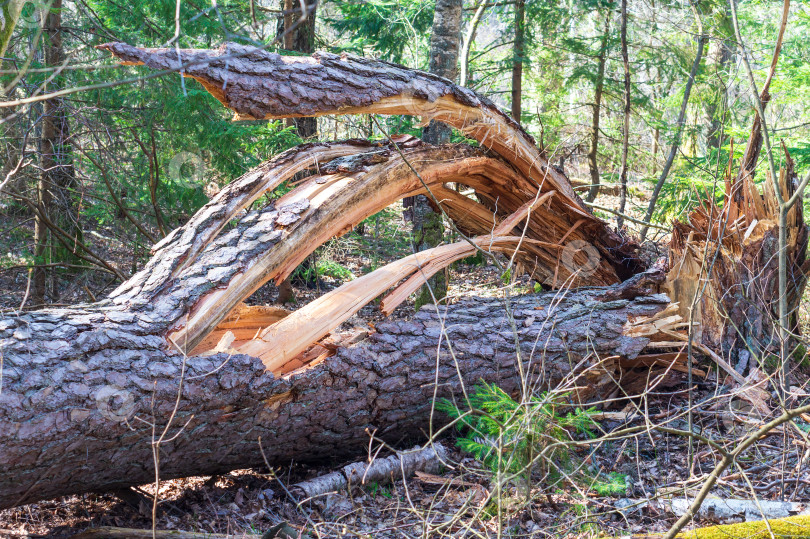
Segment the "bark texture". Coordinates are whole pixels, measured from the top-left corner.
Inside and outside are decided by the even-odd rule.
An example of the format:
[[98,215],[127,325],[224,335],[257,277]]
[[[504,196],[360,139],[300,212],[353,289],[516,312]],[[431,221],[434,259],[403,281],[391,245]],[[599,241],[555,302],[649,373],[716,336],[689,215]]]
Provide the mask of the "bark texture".
[[[441,191],[443,182],[466,182],[484,197],[499,199],[498,213],[520,207],[539,193],[523,176],[498,157],[468,146],[433,147],[405,137],[395,140],[409,161],[391,146],[359,141],[302,145],[257,168],[224,189],[186,224],[161,240],[147,266],[100,303],[34,312],[0,320],[0,347],[3,363],[0,417],[0,508],[64,494],[116,488],[149,481],[154,477],[153,444],[165,428],[166,435],[159,448],[161,477],[216,473],[262,463],[259,436],[271,464],[349,456],[365,450],[368,427],[393,443],[422,435],[433,394],[448,395],[460,388],[459,372],[467,385],[483,379],[511,388],[517,385],[514,343],[501,302],[492,299],[470,300],[445,308],[424,308],[413,321],[383,324],[363,343],[335,349],[335,356],[311,358],[283,374],[272,374],[258,357],[214,351],[201,355],[183,355],[179,349],[191,350],[254,290],[269,278],[283,279],[312,249],[406,194],[419,193],[424,187],[409,167],[414,165],[426,182]],[[624,336],[627,320],[652,315],[667,306],[663,296],[631,300],[633,295],[655,293],[649,286],[627,296],[627,286],[573,293],[552,309],[560,297],[551,294],[514,300],[525,371],[551,382],[598,361],[597,356],[619,353],[631,358],[650,342],[649,336]],[[472,233],[520,228],[470,198],[443,193],[450,216]],[[275,186],[310,166],[320,171],[278,201],[244,215],[242,210]],[[554,206],[540,205],[529,224],[533,235],[554,235]],[[603,395],[606,372],[593,369],[583,384]],[[239,223],[223,232],[224,227],[240,214]],[[446,343],[452,343],[457,364]]]
[[[723,127],[729,118],[729,113],[727,109],[728,96],[727,71],[732,55],[732,49],[727,40],[727,36],[719,34],[712,46],[711,57],[711,79],[715,82],[714,86],[716,94],[705,103],[705,142],[707,150],[718,149],[722,146],[722,135]],[[730,7],[726,6],[722,8],[722,14],[718,14],[723,24],[728,24],[730,17],[728,13]]]
[[[301,4],[292,0],[283,0],[282,5],[284,12],[281,29],[283,37],[284,48],[288,50],[310,54],[315,51],[315,29],[317,2],[313,2],[307,6],[308,11],[302,22]],[[305,140],[317,138],[317,118],[313,117],[285,119],[285,126],[293,126],[300,137]],[[278,285],[277,303],[286,304],[294,300],[291,277],[288,277]]]
[[[761,194],[748,173],[735,177],[728,170],[725,198],[722,208],[708,201],[694,211],[686,222],[675,222],[670,247],[671,268],[665,288],[674,302],[679,302],[682,316],[688,320],[690,307],[694,301],[695,340],[714,350],[721,351],[735,364],[754,369],[779,347],[778,326],[778,252],[779,248],[778,203],[770,177],[763,184],[765,191]],[[787,295],[792,331],[798,332],[796,314],[806,283],[806,276],[810,266],[807,260],[808,232],[800,206],[794,206],[787,215]],[[779,185],[785,200],[792,196],[797,184],[791,160],[787,155],[788,168],[780,171]],[[706,255],[709,265],[701,263]]]
[[[666,310],[668,299],[655,293],[664,273],[658,268],[614,287],[516,298],[512,306],[518,329],[514,336],[501,299],[466,300],[448,307],[425,307],[410,321],[385,323],[359,344],[332,347],[329,354],[302,355],[299,362],[271,371],[272,358],[233,352],[222,340],[201,346],[205,338],[231,326],[245,334],[238,322],[241,302],[268,279],[283,280],[313,249],[403,197],[435,190],[446,213],[465,233],[480,235],[494,230],[514,241],[526,236],[516,261],[553,287],[564,281],[596,285],[614,283],[644,267],[633,256],[634,247],[583,208],[565,177],[549,168],[527,134],[489,102],[440,78],[376,61],[327,55],[293,59],[230,45],[221,51],[145,51],[119,44],[106,46],[129,61],[172,69],[189,59],[185,70],[231,107],[254,118],[326,114],[335,111],[396,113],[404,108],[434,116],[492,145],[494,152],[465,145],[433,146],[403,135],[384,144],[361,141],[304,144],[280,155],[227,186],[185,225],[161,239],[147,265],[100,303],[39,311],[1,319],[2,387],[0,403],[0,508],[64,494],[118,488],[153,480],[157,453],[161,478],[219,473],[236,468],[263,465],[262,446],[270,464],[352,456],[366,449],[368,428],[392,443],[423,437],[432,397],[453,395],[462,385],[486,380],[514,390],[521,370],[541,386],[577,373],[578,399],[611,393],[624,368],[619,359],[634,359],[654,338],[644,321]],[[245,209],[266,193],[305,170],[312,174],[281,198],[248,213]],[[286,313],[247,310],[260,329]],[[447,188],[444,183],[463,183],[475,192],[477,200]]]
[[[40,143],[41,173],[37,188],[37,203],[39,211],[35,215],[35,247],[34,254],[37,264],[33,269],[31,295],[34,304],[44,304],[47,290],[48,271],[44,265],[54,261],[72,261],[72,254],[77,248],[76,242],[80,240],[80,229],[73,211],[72,192],[75,188],[75,178],[69,152],[69,123],[64,101],[58,97],[44,101]],[[62,0],[54,0],[45,18],[44,33],[46,37],[45,58],[47,65],[61,65],[64,60],[61,22]],[[51,234],[46,219],[64,231],[62,241],[50,241]],[[57,77],[47,91],[52,91],[61,79]]]
[[[0,321],[4,365],[0,417],[0,508],[65,494],[117,488],[154,480],[152,444],[174,413],[165,441],[160,447],[161,478],[220,473],[236,468],[263,465],[258,438],[272,466],[317,459],[340,459],[363,453],[368,444],[367,428],[394,444],[409,439],[423,439],[433,396],[449,396],[466,384],[486,380],[514,390],[518,383],[513,335],[501,299],[468,299],[448,307],[425,306],[411,320],[382,323],[363,343],[336,350],[336,355],[277,378],[258,359],[248,356],[219,354],[183,358],[163,337],[167,322],[157,313],[134,309],[110,301],[67,309],[50,309]],[[551,293],[516,298],[513,303],[525,372],[548,383],[600,362],[598,358],[612,353],[634,358],[649,342],[649,337],[625,337],[622,330],[628,319],[653,315],[665,307],[669,300],[663,295],[604,300],[628,294],[616,288],[575,291],[563,298]],[[576,384],[588,386],[597,394],[605,394],[604,379],[595,368]],[[193,291],[189,275],[186,288]]]
[[571,235],[566,238],[573,241],[577,237],[593,245],[615,274],[614,280],[602,280],[599,284],[618,282],[644,270],[645,265],[636,255],[638,245],[609,228],[607,224],[593,215],[574,192],[567,178],[548,163],[527,133],[489,100],[440,77],[389,63],[361,58],[346,54],[340,56],[319,52],[310,57],[285,57],[250,47],[229,43],[217,50],[180,50],[180,59],[174,49],[141,49],[120,43],[101,45],[126,63],[143,64],[156,69],[176,69],[184,63],[184,74],[194,78],[240,117],[259,118],[276,118],[336,114],[411,114],[441,121],[460,130],[497,154],[543,192],[558,191],[552,203]]
[[623,226],[623,214],[625,210],[627,194],[628,164],[631,106],[631,91],[630,68],[628,51],[627,30],[628,17],[627,8],[627,0],[621,0],[621,24],[620,31],[621,51],[623,67],[624,97],[622,143],[622,148],[621,167],[619,176],[620,190],[620,199],[617,220],[617,227],[621,230]]
[[[288,50],[302,53],[311,54],[315,51],[315,28],[317,5],[317,1],[305,2],[308,11],[302,22],[301,3],[293,0],[283,0],[282,5],[284,12],[282,29],[284,48]],[[306,118],[290,118],[286,120],[287,125],[294,125],[298,134],[305,140],[317,137],[317,119],[313,117]]]
[[522,100],[522,89],[523,67],[525,48],[525,33],[524,29],[525,19],[525,4],[524,0],[516,0],[515,5],[514,23],[515,39],[513,47],[511,101],[511,115],[519,124],[521,120]]
[[[461,21],[463,4],[462,0],[437,0],[435,6],[430,45],[429,72],[452,82],[456,79],[458,72],[459,51],[461,36]],[[451,130],[449,126],[440,122],[433,121],[424,129],[422,137],[426,142],[433,144],[443,144],[450,141]]]

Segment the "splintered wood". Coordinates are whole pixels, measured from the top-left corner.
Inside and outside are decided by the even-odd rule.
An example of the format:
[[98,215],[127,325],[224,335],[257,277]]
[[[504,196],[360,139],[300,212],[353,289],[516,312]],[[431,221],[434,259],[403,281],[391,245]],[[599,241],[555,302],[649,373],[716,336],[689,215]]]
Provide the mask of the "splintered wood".
[[[756,367],[778,348],[778,291],[779,205],[770,173],[764,180],[762,195],[746,167],[748,158],[737,176],[731,174],[731,164],[726,172],[724,199],[722,206],[708,199],[692,212],[686,222],[675,221],[670,246],[670,269],[663,287],[683,319],[693,325],[692,343],[696,350],[712,359],[733,382],[735,396],[747,401],[762,416],[769,415],[767,384],[757,374],[762,372]],[[806,252],[808,235],[800,205],[796,205],[787,213],[788,302],[795,330],[797,306],[806,282],[807,263]],[[793,195],[794,177],[792,160],[786,155],[787,167],[779,171],[778,186],[785,201]],[[687,332],[670,329],[663,332],[684,345],[688,340]],[[747,367],[751,373],[748,377],[742,375]]]
[[249,306],[240,304],[210,333],[196,347],[190,354],[194,355],[208,351],[227,351],[235,349],[254,338],[266,327],[280,320],[290,314],[287,310],[280,307],[266,306]]
[[[696,342],[712,350],[744,351],[758,358],[776,347],[778,310],[778,222],[779,208],[771,178],[764,179],[762,195],[748,173],[733,179],[728,170],[722,207],[707,199],[693,211],[686,222],[675,221],[670,246],[670,269],[664,289],[674,303],[679,304],[679,312],[686,321],[692,316]],[[805,284],[807,233],[800,205],[796,205],[787,214],[788,294],[789,310],[794,313]],[[788,155],[788,168],[780,170],[778,183],[785,200],[793,194],[793,167]]]
[[[212,257],[222,256],[226,225],[238,219],[255,223],[236,239],[250,251],[233,266],[216,271],[210,289],[192,299],[182,318],[174,323],[168,337],[184,350],[199,353],[229,350],[259,357],[271,372],[282,374],[328,357],[337,344],[330,332],[375,298],[385,295],[381,310],[388,315],[432,274],[479,249],[514,256],[515,267],[552,289],[631,282],[646,269],[632,240],[614,231],[584,206],[565,175],[551,166],[530,135],[489,100],[444,79],[396,65],[348,55],[318,53],[310,57],[287,57],[231,42],[216,50],[142,49],[118,42],[100,46],[128,64],[168,70],[184,64],[182,75],[193,78],[243,120],[338,114],[405,114],[444,122],[480,143],[480,149],[464,145],[428,146],[410,136],[395,136],[383,143],[356,141],[303,145],[282,155],[226,188],[188,224],[156,245],[156,256],[145,269],[113,293],[114,302],[148,302],[167,278],[182,279]],[[674,223],[666,282],[648,292],[667,292],[672,304],[651,318],[627,321],[627,337],[649,339],[648,354],[619,358],[615,368],[628,371],[649,368],[683,372],[689,322],[693,349],[711,357],[741,388],[751,385],[734,367],[748,354],[761,359],[773,345],[775,334],[772,320],[777,294],[778,203],[769,178],[761,195],[752,178],[761,145],[761,129],[755,121],[739,175],[728,170],[723,205],[707,200],[683,222]],[[314,249],[399,199],[425,193],[470,240],[413,255],[353,281],[284,318],[270,321],[235,309],[264,282],[284,280]],[[789,300],[792,310],[797,304],[805,283],[807,232],[799,205],[788,214]],[[244,208],[297,174],[299,179],[293,190],[267,206],[243,216]],[[793,167],[790,157],[777,182],[785,199],[793,193]],[[450,188],[450,184],[463,185],[464,194]],[[627,294],[630,288],[619,288],[615,294]]]
[[[243,217],[258,223],[251,237],[276,239],[274,247],[246,260],[224,285],[214,287],[197,300],[187,316],[171,335],[172,341],[187,350],[202,351],[197,347],[237,305],[268,280],[282,281],[319,245],[352,229],[356,224],[402,198],[437,188],[441,207],[465,234],[485,234],[478,242],[481,248],[515,254],[514,246],[521,244],[516,260],[538,280],[552,286],[556,283],[583,284],[612,283],[618,280],[610,259],[601,256],[586,238],[585,229],[574,222],[570,226],[560,221],[554,201],[561,195],[555,190],[543,192],[534,187],[517,171],[499,159],[469,146],[428,146],[413,138],[401,138],[389,144],[354,143],[359,153],[318,163],[310,177],[276,201]],[[230,203],[228,196],[221,193],[203,214],[215,216],[204,223],[205,231],[219,229],[255,198],[242,196],[239,203]],[[435,252],[436,261],[423,254],[419,259],[426,273],[438,271],[453,261],[470,255],[472,246],[467,244]],[[197,239],[188,246],[178,240],[160,248],[178,258],[195,254],[204,260],[208,248]],[[565,250],[571,244],[592,248],[592,265],[583,272],[572,256],[566,261]],[[447,182],[470,184],[477,198],[492,201],[491,208],[468,197],[445,197]],[[364,294],[354,300],[361,306],[397,283],[383,278],[374,289],[364,280]],[[285,164],[290,158],[285,154],[277,166],[264,166],[266,176],[278,171],[287,175],[292,169]],[[400,303],[405,289],[415,286],[412,279],[398,295],[387,299],[386,308],[391,309]],[[517,239],[490,247],[489,234]],[[339,318],[319,322],[335,328],[340,322]],[[183,258],[181,273],[195,270]],[[218,247],[211,233],[205,237],[211,247]],[[262,186],[273,186],[278,183],[268,178],[261,181]],[[245,189],[237,181],[234,197]],[[195,221],[190,223],[195,231],[203,226]],[[311,161],[306,152],[299,151],[297,155]],[[313,149],[325,153],[321,147]]]
[[[357,312],[368,303],[402,280],[407,279],[383,300],[382,309],[387,315],[436,272],[456,261],[475,254],[476,248],[465,241],[438,247],[417,253],[391,263],[370,273],[355,279],[325,294],[258,333],[255,338],[239,347],[238,352],[261,358],[269,370],[280,374],[286,371],[286,366],[309,347]],[[476,237],[473,243],[492,252],[513,252],[521,242],[521,237],[485,237]]]
[[[443,211],[466,234],[523,237],[515,263],[548,287],[614,284],[646,268],[636,254],[637,245],[593,215],[574,192],[566,176],[550,165],[529,134],[487,99],[446,80],[400,66],[353,56],[319,53],[310,58],[281,56],[258,49],[230,43],[217,50],[142,49],[118,42],[101,46],[129,65],[143,64],[154,69],[176,69],[179,53],[186,64],[181,74],[195,79],[240,118],[264,119],[333,114],[410,114],[447,123],[479,142],[487,150],[458,145],[432,148],[409,136],[392,137],[390,144],[373,145],[359,141],[300,147],[295,154],[262,165],[262,180],[240,180],[222,191],[187,231],[179,230],[157,247],[171,262],[147,271],[115,293],[128,299],[149,289],[168,272],[178,277],[205,253],[221,229],[260,196],[307,168],[311,175],[257,217],[274,221],[265,234],[280,234],[274,248],[244,264],[224,286],[217,286],[194,302],[186,318],[175,327],[170,339],[190,352],[209,349],[227,335],[217,328],[217,336],[205,340],[231,311],[267,280],[281,281],[319,245],[346,232],[367,217],[402,198],[431,191]],[[421,256],[422,274],[436,271],[470,250],[457,245],[458,254],[437,251],[434,261]],[[385,309],[394,309],[422,278],[412,278],[386,300]],[[312,334],[322,334],[321,327],[334,327],[347,311],[323,311],[334,318],[313,324]],[[385,292],[385,286],[363,291],[356,301],[361,303]],[[466,186],[470,193],[464,196],[447,187],[450,183]],[[503,243],[497,249],[512,254]]]

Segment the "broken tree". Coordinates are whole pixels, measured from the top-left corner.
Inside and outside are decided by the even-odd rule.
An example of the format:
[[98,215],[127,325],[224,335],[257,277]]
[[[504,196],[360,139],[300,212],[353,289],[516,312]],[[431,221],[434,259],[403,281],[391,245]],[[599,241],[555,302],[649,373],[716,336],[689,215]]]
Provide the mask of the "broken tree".
[[[156,465],[162,478],[225,472],[234,468],[310,460],[347,457],[364,451],[370,432],[392,443],[425,436],[433,398],[453,395],[482,379],[514,391],[525,376],[542,386],[563,383],[579,389],[570,398],[581,400],[643,390],[651,377],[636,369],[657,368],[654,384],[667,384],[676,369],[684,320],[660,289],[667,276],[664,261],[647,270],[631,240],[613,231],[583,205],[564,176],[549,166],[529,136],[488,100],[440,78],[387,63],[348,56],[285,57],[236,45],[203,51],[143,50],[119,43],[103,46],[127,62],[183,71],[243,117],[266,118],[342,113],[416,114],[449,123],[481,143],[481,148],[464,145],[431,146],[403,135],[378,143],[357,140],[305,144],[279,155],[227,186],[190,220],[153,247],[154,255],[145,267],[100,303],[37,311],[0,319],[0,349],[3,361],[0,424],[0,508],[63,494],[119,488],[154,480]],[[412,255],[347,284],[291,314],[280,309],[243,304],[264,282],[284,280],[312,250],[401,198],[426,193],[468,239]],[[511,299],[469,299],[447,306],[422,308],[412,320],[379,324],[369,336],[329,334],[364,304],[394,288],[382,303],[388,313],[434,272],[477,249],[504,253],[552,291]],[[253,202],[303,171],[309,175],[281,198],[247,212]],[[448,189],[446,183],[462,184],[473,197]]]

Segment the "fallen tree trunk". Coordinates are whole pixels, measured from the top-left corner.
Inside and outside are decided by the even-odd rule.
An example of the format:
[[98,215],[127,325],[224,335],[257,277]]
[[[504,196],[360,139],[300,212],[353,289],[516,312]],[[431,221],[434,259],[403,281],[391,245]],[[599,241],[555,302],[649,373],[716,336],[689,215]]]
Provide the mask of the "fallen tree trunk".
[[[559,283],[612,284],[630,259],[609,245],[616,240],[632,253],[633,247],[570,199],[568,183],[538,185],[501,157],[466,145],[432,147],[405,136],[380,144],[358,141],[304,145],[284,153],[229,185],[182,227],[154,246],[154,255],[144,268],[100,303],[67,309],[50,309],[0,320],[0,344],[4,359],[0,412],[0,506],[5,507],[63,494],[124,487],[153,480],[157,466],[162,478],[215,473],[264,463],[258,441],[262,437],[270,465],[354,455],[367,445],[369,429],[393,443],[424,435],[433,395],[449,395],[481,379],[517,388],[516,354],[503,307],[495,300],[469,301],[448,308],[448,313],[421,311],[414,321],[384,325],[362,343],[295,355],[275,352],[265,330],[284,322],[283,311],[244,307],[241,302],[268,280],[282,281],[313,249],[401,198],[435,189],[442,208],[465,234],[499,233],[509,254],[550,287]],[[622,333],[627,320],[652,315],[667,306],[664,296],[601,303],[598,290],[573,293],[554,310],[548,307],[560,299],[553,295],[516,299],[525,370],[549,381],[559,380],[582,360],[581,371],[607,353],[635,357],[650,340],[649,335],[625,337]],[[245,209],[263,195],[307,168],[313,174],[285,196],[245,215]],[[604,369],[590,369],[586,378],[598,395],[622,368],[611,360]],[[445,182],[465,184],[476,192],[478,201],[445,188]],[[311,338],[314,342],[340,321],[331,315]],[[422,262],[429,268],[440,251],[456,257],[455,246],[442,246]],[[397,282],[374,283],[368,301]],[[582,272],[578,243],[589,249]],[[587,321],[597,311],[599,327],[589,329]],[[480,343],[481,334],[492,335],[490,344]],[[448,335],[442,335],[441,324],[449,322]],[[457,354],[444,350],[450,340]],[[654,293],[649,286],[634,295]]]
[[[469,146],[433,147],[402,137],[384,145],[359,141],[301,146],[277,157],[227,187],[186,224],[155,246],[155,255],[145,268],[99,303],[66,309],[49,309],[0,320],[0,345],[4,357],[0,403],[0,506],[5,507],[63,494],[119,488],[152,480],[157,466],[162,478],[213,473],[263,464],[260,437],[271,466],[317,459],[347,457],[363,451],[371,430],[392,443],[425,435],[433,396],[457,393],[462,385],[487,380],[513,389],[518,385],[514,343],[503,306],[496,300],[467,301],[447,308],[447,312],[421,311],[414,321],[382,325],[363,343],[287,358],[260,347],[255,356],[232,352],[232,347],[264,345],[249,336],[284,320],[282,311],[242,306],[242,301],[265,281],[285,278],[311,250],[398,199],[433,186],[441,194],[444,182],[464,183],[499,202],[497,212],[470,198],[450,195],[438,202],[466,233],[497,232],[540,275],[570,279],[580,270],[559,260],[567,237],[584,237],[581,228],[559,226],[558,191],[541,192],[501,159]],[[564,300],[553,294],[514,300],[525,371],[551,383],[579,368],[594,396],[612,392],[622,367],[613,361],[589,370],[605,353],[634,357],[650,342],[650,335],[623,336],[624,325],[666,308],[666,297],[632,298],[655,293],[654,287],[638,284],[628,297],[602,303],[599,289],[573,293]],[[313,165],[316,173],[280,199],[244,215],[244,208],[285,180]],[[588,269],[591,282],[616,280],[612,264],[599,257]],[[312,341],[339,323],[332,317]],[[380,294],[394,282],[371,289]],[[492,336],[487,345],[479,339],[484,334]],[[652,281],[664,279],[659,269]],[[240,222],[224,230],[238,216]],[[599,324],[588,327],[595,315]]]
[[[514,342],[502,300],[477,298],[446,307],[423,307],[412,321],[386,322],[360,344],[337,348],[334,356],[276,377],[254,356],[220,354],[186,357],[165,347],[161,322],[108,303],[34,312],[0,321],[4,363],[0,413],[0,508],[65,494],[118,488],[154,481],[153,445],[167,428],[159,449],[161,478],[222,473],[238,467],[263,466],[259,438],[271,465],[349,457],[364,452],[370,431],[396,445],[407,439],[425,439],[433,397],[458,394],[462,383],[470,386],[483,379],[511,391],[519,387]],[[608,395],[617,388],[610,378],[620,379],[620,366],[606,356],[619,354],[632,359],[649,343],[651,337],[622,335],[626,322],[660,312],[668,303],[666,296],[654,295],[604,301],[605,294],[629,295],[615,287],[525,296],[512,300],[525,371],[536,381],[555,383],[577,371],[584,378],[571,382],[588,387],[594,395]]]
[[[154,480],[156,467],[163,478],[212,473],[265,464],[275,465],[356,455],[367,446],[370,431],[395,445],[430,433],[432,399],[455,394],[482,379],[511,391],[520,387],[522,372],[536,388],[563,385],[573,403],[645,390],[655,368],[654,384],[670,383],[674,371],[683,371],[684,317],[660,290],[667,267],[662,263],[645,272],[633,242],[612,231],[583,206],[564,176],[550,168],[530,137],[490,102],[443,79],[393,65],[347,56],[317,55],[312,59],[288,58],[234,45],[216,51],[143,50],[114,43],[105,47],[128,62],[173,68],[190,59],[184,69],[229,107],[255,118],[346,113],[424,114],[457,127],[493,151],[464,145],[431,146],[406,135],[381,143],[358,141],[306,144],[279,155],[226,187],[187,223],[159,242],[145,267],[100,303],[21,314],[0,321],[0,508],[64,494],[120,488]],[[461,232],[472,237],[406,258],[331,293],[290,315],[281,309],[245,306],[243,302],[264,282],[284,280],[315,248],[403,197],[429,193]],[[360,306],[396,286],[382,304],[388,313],[430,274],[477,249],[505,253],[533,277],[558,292],[514,298],[510,309],[499,299],[469,299],[450,306],[423,308],[412,320],[381,324],[364,340],[326,335]],[[673,272],[688,250],[673,242],[668,289],[687,299],[685,283],[701,276]],[[246,211],[256,200],[304,170],[310,174],[295,189],[262,208]],[[471,188],[475,199],[448,188],[447,182]],[[739,251],[723,235],[730,265]],[[795,262],[803,261],[807,241],[797,241]],[[807,238],[797,207],[796,238]],[[689,240],[698,239],[701,223],[693,222]],[[590,289],[568,290],[573,285],[592,285]]]

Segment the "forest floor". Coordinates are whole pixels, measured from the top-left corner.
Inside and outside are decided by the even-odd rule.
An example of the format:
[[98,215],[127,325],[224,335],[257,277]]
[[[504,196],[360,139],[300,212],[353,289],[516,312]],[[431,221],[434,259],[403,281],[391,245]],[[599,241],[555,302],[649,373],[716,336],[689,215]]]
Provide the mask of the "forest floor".
[[[614,488],[610,495],[601,495],[586,485],[553,487],[548,493],[536,487],[529,495],[516,484],[502,490],[500,505],[488,499],[493,488],[493,474],[454,445],[453,434],[444,442],[450,450],[448,464],[437,478],[409,478],[385,485],[375,483],[297,503],[287,495],[285,486],[335,470],[340,463],[326,463],[314,468],[292,462],[288,468],[272,470],[242,470],[215,477],[196,477],[163,481],[158,494],[156,529],[232,534],[236,537],[260,534],[282,521],[312,537],[592,537],[664,532],[678,516],[655,502],[639,510],[617,509],[633,501],[693,495],[721,457],[707,445],[688,442],[684,437],[652,431],[575,451],[573,458],[591,476],[613,476],[624,488]],[[67,537],[90,527],[110,526],[151,529],[154,484],[140,487],[141,501],[124,501],[112,494],[87,494],[40,502],[0,512],[0,537]],[[299,271],[293,282],[297,308],[343,282],[409,253],[408,224],[401,221],[399,208],[390,209],[367,220],[362,234],[351,233],[322,247],[309,264],[318,271]],[[744,474],[727,471],[713,494],[722,498],[759,498],[810,501],[810,482],[805,468],[806,436],[786,429],[759,443],[740,460]],[[690,398],[685,374],[678,374],[669,386],[657,388],[640,401],[617,403],[598,423],[603,434],[650,421],[662,422],[685,414]],[[722,395],[729,392],[730,384],[706,364],[707,377],[695,380],[691,397],[694,407],[692,430],[717,442],[730,441],[752,427],[729,415]],[[505,285],[495,268],[469,260],[450,269],[450,297],[499,294]],[[0,307],[18,308],[26,288],[24,272],[1,272],[0,277]],[[86,301],[110,291],[106,275],[98,274],[88,281],[72,283],[59,302]],[[374,302],[344,324],[346,328],[368,327],[382,319]],[[275,287],[267,285],[255,293],[250,301],[264,304],[274,300]],[[515,293],[532,291],[533,283],[525,278],[509,283]],[[636,198],[627,212],[639,218],[645,202]],[[667,423],[670,428],[688,430],[687,420],[680,418]],[[601,196],[598,203],[616,208],[617,197]],[[401,306],[393,316],[409,316],[413,304]],[[702,516],[698,523],[712,523],[714,519]],[[605,212],[601,217],[616,219]],[[128,249],[122,244],[119,255]]]
[[[288,485],[335,470],[333,466],[308,467],[294,464],[278,470],[242,470],[215,477],[194,477],[161,482],[155,529],[234,534],[235,538],[259,534],[283,521],[313,537],[496,537],[500,526],[503,537],[588,537],[645,534],[665,531],[677,517],[656,504],[631,512],[617,510],[633,501],[693,496],[720,456],[702,446],[694,456],[691,474],[688,465],[688,443],[679,436],[651,432],[642,436],[603,444],[595,450],[578,453],[591,474],[613,472],[624,477],[625,491],[602,497],[581,484],[578,489],[558,486],[551,496],[554,506],[540,490],[533,490],[527,503],[525,492],[514,484],[502,490],[502,514],[499,520],[496,502],[486,502],[494,477],[476,461],[457,449],[450,450],[448,465],[440,475],[397,480],[392,484],[359,485],[347,491],[332,493],[296,504],[286,493]],[[0,537],[68,537],[90,527],[110,526],[147,529],[152,527],[152,497],[155,485],[144,485],[139,489],[144,498],[139,502],[126,502],[111,494],[88,494],[41,502],[0,512]],[[780,488],[786,485],[785,500],[807,501],[810,497],[806,469],[796,473],[797,463],[803,460],[804,449],[790,443],[796,436],[774,435],[741,460],[759,500],[781,499]],[[683,411],[687,406],[685,390],[677,389],[650,396],[646,415],[658,422]],[[698,409],[693,428],[718,441],[729,437],[729,420],[715,411]],[[744,478],[728,471],[713,494],[719,497],[751,499],[751,490]],[[600,420],[601,428],[608,433],[645,421],[645,415],[629,413],[625,418]],[[692,395],[699,400],[716,392],[717,381],[707,380]],[[673,428],[688,428],[682,419],[668,424]],[[717,523],[715,518],[701,518],[700,524]],[[452,438],[444,443],[452,449]]]

